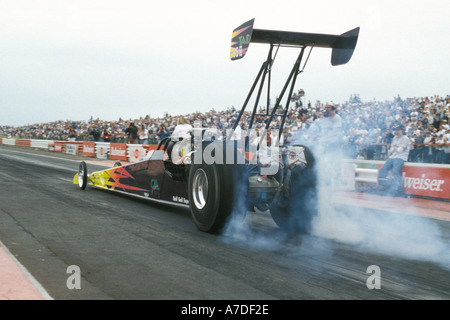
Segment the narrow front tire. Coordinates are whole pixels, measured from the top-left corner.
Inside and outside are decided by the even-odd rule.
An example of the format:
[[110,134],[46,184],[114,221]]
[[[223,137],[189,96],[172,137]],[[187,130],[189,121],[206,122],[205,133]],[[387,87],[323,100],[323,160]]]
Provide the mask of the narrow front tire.
[[87,166],[85,162],[83,160],[81,163],[80,161],[78,176],[78,184],[80,189],[83,190],[86,188],[87,184]]

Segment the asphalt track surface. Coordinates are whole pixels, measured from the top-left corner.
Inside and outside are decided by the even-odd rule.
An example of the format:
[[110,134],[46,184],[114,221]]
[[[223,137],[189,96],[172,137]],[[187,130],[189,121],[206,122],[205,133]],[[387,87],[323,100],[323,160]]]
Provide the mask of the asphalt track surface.
[[[429,259],[409,258],[402,255],[365,250],[352,243],[319,236],[284,236],[266,213],[249,214],[239,230],[228,231],[223,235],[213,235],[201,232],[195,227],[188,209],[161,205],[105,191],[89,188],[83,191],[71,182],[82,157],[1,145],[0,150],[0,240],[9,251],[28,271],[53,299],[124,299],[211,300],[218,299],[244,300],[363,299],[450,299],[450,265]],[[447,219],[428,219],[438,229],[441,243],[448,246],[450,235],[450,223]],[[81,274],[80,289],[68,289],[68,266],[78,266]],[[373,265],[379,266],[381,288],[369,289],[367,284],[371,274],[367,268]],[[99,165],[88,164],[88,168],[91,172],[105,167]],[[344,213],[352,211],[352,206],[340,206],[339,210]],[[359,214],[373,215],[378,213],[365,211]]]

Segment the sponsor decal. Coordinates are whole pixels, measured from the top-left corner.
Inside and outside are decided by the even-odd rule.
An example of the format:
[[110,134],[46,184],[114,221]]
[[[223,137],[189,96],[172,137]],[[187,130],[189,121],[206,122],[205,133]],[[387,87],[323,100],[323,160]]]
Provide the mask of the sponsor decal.
[[150,183],[150,194],[154,196],[159,198],[160,196],[160,187],[157,179],[152,179]]
[[232,35],[230,55],[231,60],[235,60],[244,57],[247,52],[251,39],[253,28],[254,18],[253,20],[248,21],[237,28],[233,31]]
[[173,196],[172,198],[174,202],[176,202],[186,204],[188,205],[189,204],[189,200],[184,198],[185,197],[177,196]]

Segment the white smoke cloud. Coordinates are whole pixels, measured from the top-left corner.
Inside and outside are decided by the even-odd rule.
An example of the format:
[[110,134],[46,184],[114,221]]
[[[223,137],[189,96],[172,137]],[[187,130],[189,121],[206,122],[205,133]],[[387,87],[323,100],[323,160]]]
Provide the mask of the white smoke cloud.
[[357,250],[362,252],[379,254],[406,259],[432,262],[450,269],[450,245],[445,240],[437,222],[411,213],[413,209],[406,209],[410,212],[400,213],[389,213],[378,211],[371,211],[363,208],[351,207],[354,209],[339,210],[332,206],[329,199],[321,199],[320,211],[313,224],[312,235],[351,245]]
[[[341,243],[352,246],[355,251],[383,255],[405,259],[430,262],[435,263],[450,270],[450,246],[435,220],[420,216],[414,213],[412,208],[406,208],[404,213],[390,213],[375,209],[375,211],[353,206],[343,209],[336,206],[332,199],[333,191],[336,187],[336,182],[332,178],[338,171],[337,166],[340,160],[326,152],[322,152],[320,148],[315,148],[315,157],[317,162],[318,190],[318,207],[317,214],[313,220],[310,235],[315,239],[329,240],[335,243]],[[229,243],[238,243],[243,244],[253,249],[266,250],[286,249],[286,239],[292,239],[289,235],[278,232],[262,232],[239,220],[231,218],[226,229],[227,231],[223,239]],[[313,247],[310,240],[308,245],[303,242],[297,250],[307,250],[307,252],[317,252],[321,250],[325,254],[333,254],[333,246],[322,241]],[[393,197],[386,196],[386,201],[396,201]],[[311,239],[311,237],[304,237],[304,239]],[[236,206],[242,206],[242,202]]]
[[[416,214],[413,207],[404,208],[404,213],[389,213],[377,208],[370,210],[355,205],[339,210],[332,201],[333,189],[336,190],[336,182],[331,183],[331,174],[337,170],[336,166],[340,159],[330,158],[326,152],[322,153],[320,148],[316,148],[316,158],[319,181],[318,186],[318,213],[314,220],[311,233],[317,236],[354,246],[356,250],[371,253],[381,254],[405,259],[427,261],[436,263],[450,269],[450,244],[446,242],[436,221]],[[385,196],[385,201],[396,201],[395,197]]]

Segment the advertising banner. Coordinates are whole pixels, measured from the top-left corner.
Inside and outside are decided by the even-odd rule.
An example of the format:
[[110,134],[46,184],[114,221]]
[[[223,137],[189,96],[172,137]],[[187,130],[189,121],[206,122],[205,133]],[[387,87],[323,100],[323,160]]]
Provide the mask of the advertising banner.
[[450,168],[421,167],[411,166],[403,166],[402,175],[404,193],[414,195],[446,199],[450,199]]
[[137,145],[129,144],[128,147],[128,160],[131,162],[138,162],[144,160],[146,153],[146,149],[141,145]]
[[78,145],[74,144],[66,144],[65,149],[65,153],[68,154],[77,155],[78,153]]
[[63,144],[64,143],[56,141],[54,144],[54,151],[57,152],[62,152],[62,148]]
[[83,142],[83,152],[82,150],[83,156],[94,157],[95,157],[95,142],[85,142],[87,141]]
[[15,143],[16,146],[29,147],[31,146],[31,140],[27,139],[17,139],[16,138]]
[[117,160],[121,160],[126,161],[127,159],[127,144],[125,143],[111,143],[110,146],[110,154],[109,158],[112,159]]
[[102,159],[108,159],[108,154],[110,146],[110,143],[101,142],[97,142],[95,143],[96,149],[96,157]]

